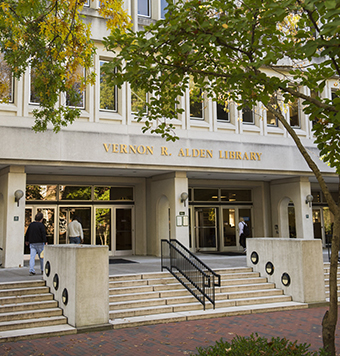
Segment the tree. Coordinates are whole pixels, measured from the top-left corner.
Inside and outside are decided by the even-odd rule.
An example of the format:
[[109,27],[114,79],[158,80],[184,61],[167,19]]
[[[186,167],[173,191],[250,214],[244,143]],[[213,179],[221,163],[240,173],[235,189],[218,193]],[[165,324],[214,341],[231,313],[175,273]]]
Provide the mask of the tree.
[[[160,134],[169,141],[177,139],[171,120],[183,112],[179,100],[189,86],[189,78],[193,78],[198,95],[202,90],[205,96],[226,105],[232,101],[246,109],[261,102],[272,115],[277,118],[289,133],[317,179],[335,220],[333,229],[330,280],[330,306],[323,320],[323,339],[325,349],[335,356],[335,331],[337,320],[337,270],[340,235],[340,209],[337,202],[332,197],[319,169],[284,116],[285,111],[299,100],[303,105],[303,110],[314,123],[313,129],[321,159],[340,173],[340,149],[339,144],[340,108],[339,89],[334,100],[323,97],[322,93],[327,81],[340,76],[340,41],[340,4],[334,0],[229,0],[223,1],[179,0],[175,5],[169,2],[165,18],[136,33],[129,31],[123,34],[115,31],[105,41],[106,49],[117,52],[116,58],[106,66],[107,75],[111,82],[120,86],[125,82],[130,83],[132,91],[143,90],[153,93],[147,104],[147,115],[143,109],[138,113],[138,121],[145,120],[143,131]],[[298,89],[302,86],[309,88],[307,94]]]
[[[95,44],[91,37],[90,25],[85,23],[81,14],[85,0],[47,0],[0,0],[0,49],[2,54],[0,58],[0,69],[2,79],[0,85],[0,102],[7,102],[9,98],[9,87],[11,79],[8,74],[8,67],[15,78],[19,79],[29,67],[34,78],[31,88],[34,92],[34,101],[40,104],[39,108],[33,111],[35,122],[33,129],[37,131],[43,131],[47,129],[47,125],[51,123],[55,132],[59,131],[61,127],[73,122],[75,118],[80,115],[80,111],[76,104],[80,101],[85,87],[95,82],[95,74],[92,70],[93,64],[93,59],[96,49]],[[124,9],[122,0],[103,0],[98,11],[107,21],[107,27],[111,29],[116,27],[123,31],[131,26],[129,17]],[[59,98],[63,98],[59,106]]]

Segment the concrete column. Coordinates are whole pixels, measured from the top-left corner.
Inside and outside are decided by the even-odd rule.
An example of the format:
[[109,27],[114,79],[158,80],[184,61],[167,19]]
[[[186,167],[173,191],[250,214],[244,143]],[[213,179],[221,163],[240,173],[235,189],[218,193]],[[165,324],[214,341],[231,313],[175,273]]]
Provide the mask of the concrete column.
[[311,188],[310,183],[307,177],[299,177],[291,179],[272,181],[271,184],[272,219],[272,227],[275,237],[289,237],[288,222],[288,205],[291,200],[294,204],[295,212],[296,232],[297,238],[308,239],[314,239],[313,231],[312,208],[306,202],[306,196],[311,193]]
[[20,190],[25,193],[26,187],[26,181],[25,166],[10,166],[0,171],[0,208],[1,216],[0,216],[2,228],[0,231],[0,245],[3,249],[2,254],[2,267],[19,267],[23,266],[24,238],[25,210],[25,195],[19,201],[19,207],[14,196],[15,191]]
[[[247,265],[260,273],[262,277],[267,277],[269,282],[275,283],[276,287],[284,290],[285,294],[291,295],[293,300],[297,302],[310,303],[321,303],[325,302],[324,272],[322,248],[322,243],[320,239],[310,240],[305,239],[273,238],[252,238],[247,240]],[[284,284],[281,280],[288,281],[288,279],[283,277],[289,275],[289,284]],[[273,268],[271,273],[267,267],[270,262]]]
[[[109,269],[108,246],[78,245],[70,244],[68,245],[46,245],[44,251],[44,278],[47,284],[50,288],[68,320],[69,324],[79,329],[79,328],[109,326]],[[67,292],[67,303],[65,300],[65,289]],[[47,263],[49,266],[49,273],[46,272]]]
[[178,240],[187,247],[189,247],[189,226],[178,226],[176,222],[176,216],[188,216],[188,200],[181,202],[181,194],[184,192],[188,193],[188,180],[185,172],[175,172],[173,173],[157,176],[148,181],[148,201],[147,205],[148,221],[148,253],[152,255],[160,256],[161,252],[161,240],[170,238]]

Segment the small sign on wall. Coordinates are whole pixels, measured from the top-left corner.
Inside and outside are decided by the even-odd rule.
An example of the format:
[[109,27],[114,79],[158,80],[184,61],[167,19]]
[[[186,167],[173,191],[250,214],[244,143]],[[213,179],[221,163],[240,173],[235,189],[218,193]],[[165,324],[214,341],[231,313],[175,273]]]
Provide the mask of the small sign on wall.
[[19,216],[14,216],[14,221],[19,221]]
[[189,225],[189,221],[188,216],[184,215],[179,215],[177,216],[176,217],[176,225],[179,226],[187,226]]

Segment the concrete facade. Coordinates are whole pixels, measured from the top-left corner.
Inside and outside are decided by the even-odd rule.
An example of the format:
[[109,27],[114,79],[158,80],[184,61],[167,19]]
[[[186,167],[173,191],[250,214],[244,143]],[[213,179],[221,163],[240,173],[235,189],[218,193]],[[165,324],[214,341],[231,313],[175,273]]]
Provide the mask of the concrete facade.
[[[0,105],[0,245],[3,249],[3,267],[15,267],[23,264],[24,254],[30,253],[23,247],[25,229],[38,211],[43,211],[49,236],[49,244],[67,244],[67,224],[72,215],[82,214],[87,245],[108,244],[110,255],[119,256],[130,254],[159,256],[161,238],[176,238],[193,251],[242,251],[238,238],[238,221],[241,216],[249,223],[252,237],[295,237],[303,239],[320,238],[324,246],[332,221],[315,179],[288,134],[280,124],[276,126],[267,124],[266,113],[260,102],[254,110],[254,123],[242,123],[242,113],[236,105],[231,105],[228,120],[218,119],[216,103],[209,99],[204,102],[204,116],[200,119],[190,117],[189,91],[180,101],[184,112],[174,123],[178,142],[167,142],[159,136],[141,133],[142,124],[135,120],[131,103],[132,94],[128,84],[117,90],[117,107],[114,111],[100,109],[100,62],[110,60],[115,54],[106,52],[100,42],[106,34],[105,24],[97,13],[98,1],[90,1],[89,7],[85,8],[86,21],[92,23],[93,38],[97,41],[98,47],[94,62],[94,71],[98,74],[96,85],[86,88],[84,108],[79,118],[56,134],[50,128],[44,133],[34,133],[31,129],[33,123],[32,110],[38,106],[30,101],[30,76],[29,69],[13,86],[13,102]],[[323,173],[332,191],[337,191],[337,177],[334,171],[320,160],[317,148],[313,141],[312,124],[299,107],[299,126],[295,130]],[[152,0],[150,17],[137,16],[137,0],[126,0],[125,5],[133,19],[135,31],[160,17],[160,2]],[[65,188],[87,188],[90,192],[87,198],[61,198],[60,193]],[[28,193],[20,201],[19,207],[14,200],[14,192],[19,189],[28,192],[40,189],[40,197]],[[97,198],[96,194],[104,187],[116,190],[116,198]],[[325,97],[331,98],[332,89],[336,88],[336,81],[329,81],[323,93]],[[118,197],[119,190],[131,189],[132,198]],[[311,207],[305,201],[309,193],[316,197]],[[56,195],[52,198],[42,195],[53,189]],[[184,203],[180,197],[182,193],[188,193],[189,197]],[[177,224],[181,220],[186,224]]]
[[[247,240],[247,265],[262,275],[267,277],[269,282],[274,282],[277,288],[283,289],[285,294],[291,295],[294,301],[306,303],[320,303],[325,302],[325,289],[323,265],[322,245],[320,240],[300,239],[292,239],[282,238],[278,239],[272,238],[251,238]],[[283,274],[288,274],[290,280],[290,284],[286,285],[282,282]],[[271,263],[273,267],[273,274],[268,273],[267,267],[267,263]],[[258,257],[258,261],[255,260],[254,252]]]
[[[47,284],[62,308],[69,324],[77,328],[104,325],[109,323],[109,285],[108,246],[70,245],[60,245],[56,246],[46,245],[44,251],[44,264],[45,268],[44,275]],[[65,304],[65,295],[62,293],[67,290],[68,301]],[[48,276],[46,268],[48,263],[50,267]],[[58,287],[55,279],[58,278]]]

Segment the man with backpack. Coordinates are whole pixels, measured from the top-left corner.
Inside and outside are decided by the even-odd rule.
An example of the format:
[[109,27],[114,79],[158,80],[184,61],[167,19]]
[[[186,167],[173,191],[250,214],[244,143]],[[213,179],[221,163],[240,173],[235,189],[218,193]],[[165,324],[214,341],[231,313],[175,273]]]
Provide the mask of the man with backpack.
[[249,228],[248,226],[242,217],[241,217],[239,221],[238,228],[239,226],[239,242],[242,247],[243,247],[245,253],[246,251],[246,239],[250,234]]

